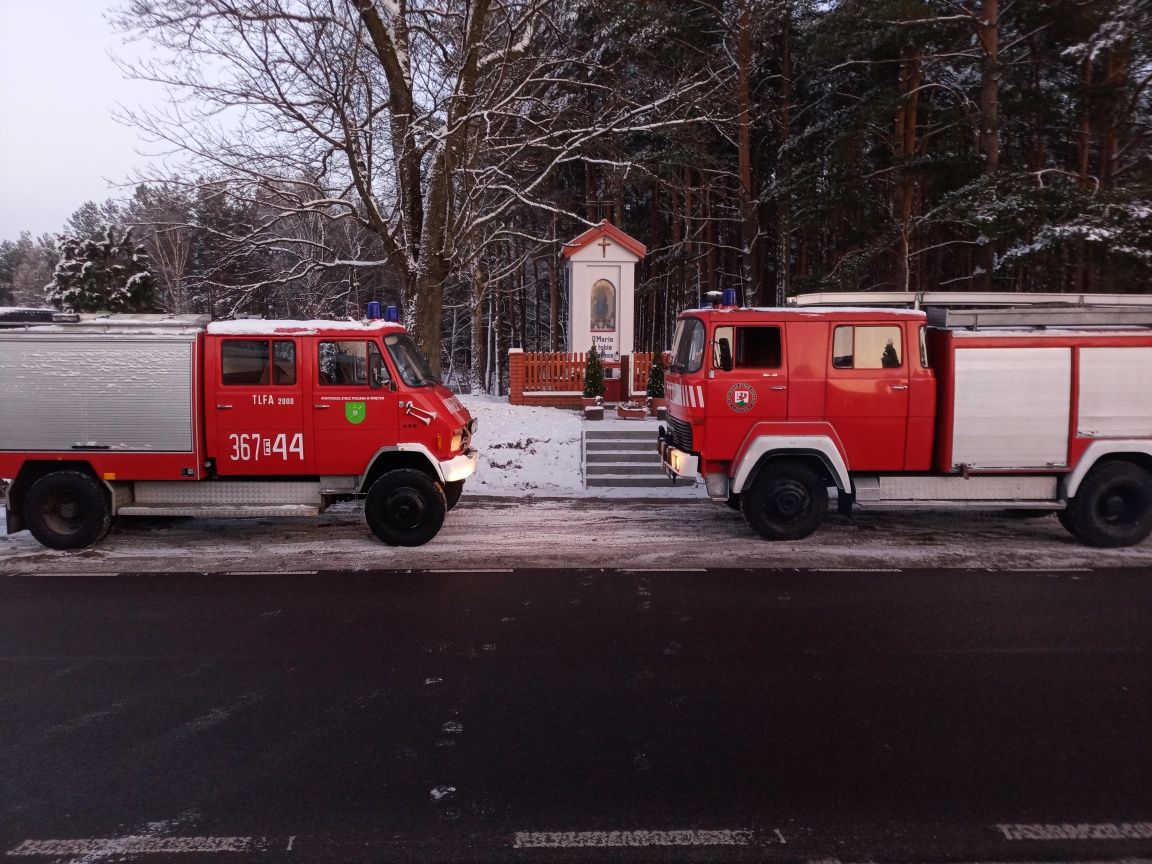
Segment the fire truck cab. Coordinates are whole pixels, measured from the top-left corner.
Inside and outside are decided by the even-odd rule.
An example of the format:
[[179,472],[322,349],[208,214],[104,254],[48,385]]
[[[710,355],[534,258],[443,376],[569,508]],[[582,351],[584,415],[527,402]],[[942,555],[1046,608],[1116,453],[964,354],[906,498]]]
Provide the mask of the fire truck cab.
[[198,316],[75,316],[69,321],[0,329],[0,477],[11,479],[5,500],[9,534],[27,528],[43,545],[59,549],[79,549],[101,540],[117,516],[228,516],[316,515],[337,501],[363,496],[367,523],[377,537],[390,545],[421,545],[435,536],[478,462],[470,443],[477,424],[455,396],[435,380],[417,346],[400,325],[392,321],[210,321]]
[[1149,319],[1147,310],[1094,318],[1082,310],[1054,318],[1039,310],[989,312],[868,308],[754,309],[718,305],[681,314],[667,362],[668,427],[660,429],[657,445],[668,473],[677,477],[703,476],[709,496],[742,511],[752,528],[769,540],[805,538],[821,524],[832,491],[842,514],[858,507],[959,507],[1059,513],[1062,524],[1082,542],[1099,546],[1131,545],[1152,533],[1152,391],[1152,329],[1126,322]]

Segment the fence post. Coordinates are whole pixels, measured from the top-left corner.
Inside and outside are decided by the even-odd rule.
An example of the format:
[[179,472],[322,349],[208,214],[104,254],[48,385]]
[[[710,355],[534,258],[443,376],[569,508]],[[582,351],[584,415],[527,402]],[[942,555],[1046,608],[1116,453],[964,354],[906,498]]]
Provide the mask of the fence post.
[[523,350],[519,348],[513,348],[508,351],[509,373],[509,403],[515,405],[525,404],[523,396],[525,383],[525,358]]

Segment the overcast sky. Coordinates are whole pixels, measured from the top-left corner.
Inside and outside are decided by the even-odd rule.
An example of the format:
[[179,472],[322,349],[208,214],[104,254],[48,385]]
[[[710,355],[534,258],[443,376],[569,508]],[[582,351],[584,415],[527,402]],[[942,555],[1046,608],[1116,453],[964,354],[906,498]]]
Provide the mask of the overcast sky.
[[116,192],[108,182],[122,182],[133,169],[147,161],[136,152],[150,148],[134,131],[117,124],[110,115],[117,105],[155,104],[162,97],[158,87],[125,80],[108,54],[133,54],[139,50],[135,44],[126,45],[104,20],[105,12],[115,4],[109,0],[0,0],[0,239],[14,239],[23,228],[36,233],[59,231],[65,219],[86,200],[102,200]]

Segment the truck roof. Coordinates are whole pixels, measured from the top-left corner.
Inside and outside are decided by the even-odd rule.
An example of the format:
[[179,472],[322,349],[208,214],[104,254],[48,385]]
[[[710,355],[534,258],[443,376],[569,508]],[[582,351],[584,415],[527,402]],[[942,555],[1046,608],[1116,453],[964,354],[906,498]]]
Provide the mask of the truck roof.
[[215,335],[306,335],[334,331],[345,332],[352,331],[359,332],[400,331],[404,329],[399,323],[386,321],[379,319],[356,321],[352,320],[283,320],[240,319],[225,321],[215,321],[207,324],[207,333]]
[[804,320],[833,318],[839,320],[874,320],[880,318],[894,318],[902,320],[926,320],[926,313],[921,310],[869,307],[814,307],[796,308],[768,307],[722,307],[707,307],[686,310],[680,315],[732,315],[769,316],[779,319],[795,319]]
[[4,332],[11,335],[23,333],[91,335],[98,334],[116,335],[186,337],[205,332],[210,334],[250,336],[327,334],[342,335],[388,331],[402,332],[404,328],[398,323],[379,320],[286,320],[244,319],[212,322],[207,315],[185,314],[96,314],[52,313],[48,310],[48,315],[12,314],[3,321]]

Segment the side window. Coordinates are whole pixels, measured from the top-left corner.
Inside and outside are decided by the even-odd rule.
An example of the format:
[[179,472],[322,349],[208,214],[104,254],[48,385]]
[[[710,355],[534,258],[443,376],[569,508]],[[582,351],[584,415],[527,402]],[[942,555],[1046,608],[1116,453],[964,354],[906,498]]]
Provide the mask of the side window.
[[832,364],[835,369],[865,369],[902,368],[903,362],[901,328],[894,326],[837,326],[834,331]]
[[295,385],[297,381],[296,360],[296,345],[294,341],[276,340],[273,344],[273,382],[277,385]]
[[368,342],[360,340],[347,340],[343,341],[321,341],[318,346],[318,359],[319,381],[320,385],[359,386],[368,384],[367,372],[368,368]]
[[245,385],[250,386],[270,383],[269,342],[265,340],[224,340],[221,345],[221,382],[225,385]]
[[730,352],[735,352],[734,339],[734,328],[730,326],[717,326],[713,333],[713,360],[712,364],[714,369],[721,370],[721,360],[720,347],[721,341],[727,341]]
[[928,355],[926,340],[926,326],[919,327],[919,346],[921,367],[926,369],[931,368]]
[[735,367],[740,368],[779,369],[782,361],[781,332],[779,327],[739,327],[737,331],[737,343],[735,347]]

